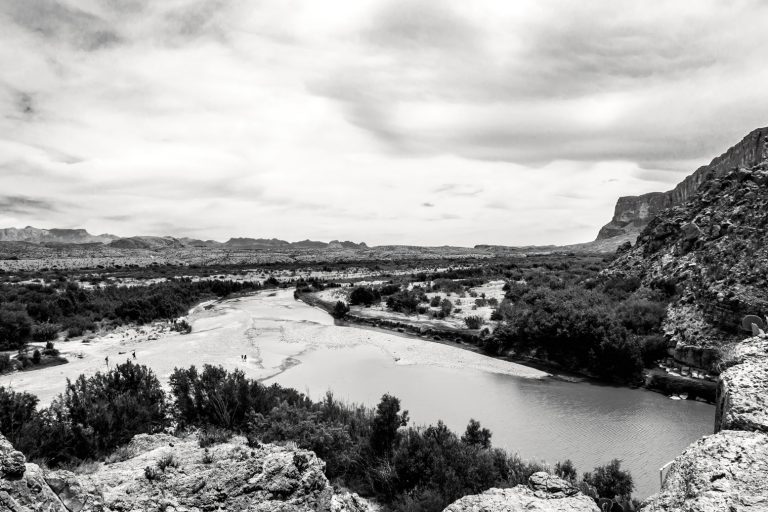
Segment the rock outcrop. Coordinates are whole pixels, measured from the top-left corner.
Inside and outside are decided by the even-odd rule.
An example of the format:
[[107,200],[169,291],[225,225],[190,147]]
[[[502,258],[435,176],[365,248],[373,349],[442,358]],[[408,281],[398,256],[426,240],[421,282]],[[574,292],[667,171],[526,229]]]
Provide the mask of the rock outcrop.
[[768,435],[752,432],[725,430],[717,434],[704,437],[690,446],[683,454],[676,458],[667,475],[662,492],[649,498],[642,506],[641,512],[660,512],[675,511],[700,512],[739,511],[768,511],[768,442]]
[[257,448],[247,446],[245,439],[237,437],[225,443],[201,449],[196,435],[179,438],[164,434],[136,436],[129,445],[118,451],[113,458],[123,459],[109,464],[100,463],[87,474],[75,474],[68,471],[45,471],[33,464],[24,464],[22,456],[4,438],[0,437],[0,462],[4,468],[0,484],[0,509],[16,512],[46,511],[51,512],[101,512],[120,511],[169,512],[223,510],[258,512],[278,511],[283,512],[315,511],[332,512],[372,512],[374,507],[355,494],[335,491],[323,473],[325,465],[313,452],[271,445],[263,445]]
[[694,173],[687,177],[672,190],[665,192],[657,192],[636,196],[621,197],[617,202],[612,220],[599,230],[598,240],[624,235],[637,235],[648,223],[657,214],[664,209],[683,204],[696,193],[701,185],[711,177],[721,176],[739,167],[752,167],[768,159],[768,128],[759,128],[747,135],[744,139],[708,164],[697,169]]
[[519,485],[510,489],[500,489],[494,488],[477,495],[465,496],[447,507],[443,512],[517,512],[530,511],[553,512],[600,512],[593,499],[581,493],[568,482],[545,472],[537,472],[530,477],[528,485]]
[[680,511],[697,512],[734,511],[768,511],[768,339],[755,337],[735,345],[723,363],[730,367],[720,375],[715,423],[715,434],[697,441],[673,462],[665,479],[662,492],[649,498],[643,505],[642,512]]
[[727,364],[737,363],[721,374],[718,386],[715,431],[728,430],[754,431],[768,433],[768,340],[756,336],[735,347]]

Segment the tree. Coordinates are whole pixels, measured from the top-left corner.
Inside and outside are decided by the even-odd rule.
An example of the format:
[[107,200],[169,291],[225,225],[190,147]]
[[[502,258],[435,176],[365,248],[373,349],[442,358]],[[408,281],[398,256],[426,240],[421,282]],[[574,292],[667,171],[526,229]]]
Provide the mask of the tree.
[[489,449],[491,446],[491,440],[492,434],[490,430],[486,428],[482,428],[480,422],[474,419],[470,419],[465,432],[461,437],[461,441],[467,445],[479,447],[483,449]]
[[449,316],[451,313],[453,309],[453,305],[451,301],[446,298],[441,301],[440,305],[441,311],[444,316]]
[[400,400],[397,398],[388,394],[384,394],[376,409],[375,415],[373,421],[370,442],[371,447],[374,453],[381,456],[388,455],[392,452],[393,448],[398,437],[398,429],[407,425],[408,419],[408,412],[404,411],[400,414]]
[[106,453],[117,446],[128,442],[137,433],[156,433],[166,425],[166,413],[165,394],[159,381],[151,370],[145,366],[127,361],[104,373],[99,372],[87,379],[83,374],[73,382],[68,380],[65,392],[58,400],[67,412],[72,425],[75,452],[80,459],[96,455]]
[[355,305],[364,305],[369,306],[380,301],[382,299],[378,291],[365,287],[356,287],[350,295],[350,304]]
[[566,459],[565,461],[556,463],[554,468],[555,474],[561,478],[574,482],[577,477],[577,472],[575,467],[573,463],[570,459]]
[[596,467],[593,471],[585,473],[583,479],[586,483],[594,487],[598,495],[603,498],[611,499],[618,497],[622,500],[629,500],[633,491],[635,486],[631,474],[627,471],[621,471],[621,461],[614,458],[611,462],[603,466]]
[[350,309],[345,303],[341,301],[337,301],[331,313],[332,316],[337,319],[343,319],[349,313]]
[[10,349],[19,348],[25,344],[29,339],[32,333],[32,322],[26,311],[20,310],[10,310],[0,306],[0,349]]

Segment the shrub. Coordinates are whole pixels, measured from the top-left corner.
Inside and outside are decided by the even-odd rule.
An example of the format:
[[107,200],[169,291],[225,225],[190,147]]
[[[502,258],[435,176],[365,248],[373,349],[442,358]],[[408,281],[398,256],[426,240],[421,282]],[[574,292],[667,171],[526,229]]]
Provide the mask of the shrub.
[[483,318],[479,316],[469,316],[465,317],[464,321],[468,329],[479,329],[484,322]]
[[489,449],[491,446],[491,440],[492,434],[488,428],[482,428],[480,423],[474,419],[470,419],[464,434],[462,435],[461,440],[464,443],[471,446],[475,446],[484,449]]
[[127,361],[104,373],[98,372],[89,379],[82,375],[73,382],[68,381],[64,395],[60,396],[57,400],[69,417],[72,430],[72,448],[76,457],[83,458],[107,454],[117,446],[128,443],[136,433],[153,433],[161,430],[166,424],[166,414],[165,395],[159,382],[152,371],[146,367]]
[[439,307],[441,302],[441,300],[440,296],[436,295],[435,297],[434,295],[430,301],[430,306],[433,307]]
[[192,329],[191,325],[184,319],[175,320],[172,325],[171,329],[176,332],[183,334],[187,334],[191,333]]
[[59,326],[54,324],[48,323],[38,323],[33,325],[32,330],[31,338],[35,341],[41,342],[55,340],[58,336]]
[[151,482],[155,480],[159,477],[159,473],[156,467],[150,466],[146,466],[144,469],[144,475],[147,480]]
[[32,333],[32,321],[26,312],[21,310],[14,310],[6,309],[5,305],[0,304],[0,350],[14,349],[23,346],[29,339]]
[[603,466],[596,467],[593,471],[585,473],[583,479],[585,483],[594,487],[599,497],[610,499],[617,497],[623,500],[628,500],[635,486],[632,478],[628,471],[621,470],[621,461],[614,458],[611,462]]
[[232,432],[228,430],[214,427],[210,427],[200,432],[198,438],[200,448],[206,448],[213,445],[228,442],[232,437]]
[[171,467],[174,468],[179,468],[179,463],[174,454],[169,452],[164,454],[157,460],[156,465],[161,472],[165,472],[167,468]]
[[0,356],[0,374],[8,372],[13,369],[13,365],[10,357],[8,354],[2,353]]
[[345,303],[341,301],[337,301],[331,313],[332,316],[337,319],[342,319],[346,317],[350,310],[350,308]]
[[381,296],[379,292],[371,288],[365,287],[357,287],[350,293],[350,305],[363,305],[368,306],[381,301]]
[[114,450],[114,451],[105,457],[105,463],[109,464],[126,461],[132,458],[136,455],[134,450],[128,447],[130,445],[123,445]]
[[396,284],[385,284],[379,291],[379,293],[383,296],[387,296],[391,295],[400,291],[400,286]]
[[33,363],[37,365],[38,364],[40,364],[41,360],[41,354],[39,350],[35,349],[31,358]]

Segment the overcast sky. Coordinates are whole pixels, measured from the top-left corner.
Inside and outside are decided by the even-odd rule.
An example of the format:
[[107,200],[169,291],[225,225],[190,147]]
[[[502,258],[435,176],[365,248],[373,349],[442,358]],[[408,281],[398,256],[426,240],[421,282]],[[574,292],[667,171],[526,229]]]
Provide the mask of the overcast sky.
[[331,1],[309,0],[1,0],[0,5],[0,227],[84,227],[93,233],[189,236],[225,240],[231,236],[360,240],[372,244],[471,245],[482,243],[517,245],[590,241],[611,215],[618,196],[670,189],[686,175],[768,121],[768,1],[709,1],[377,0]]

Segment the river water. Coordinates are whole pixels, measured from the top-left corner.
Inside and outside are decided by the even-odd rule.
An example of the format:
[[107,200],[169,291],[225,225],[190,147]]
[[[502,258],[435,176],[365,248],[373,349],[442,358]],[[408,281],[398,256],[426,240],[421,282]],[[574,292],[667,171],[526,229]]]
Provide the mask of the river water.
[[383,393],[397,395],[415,425],[435,423],[439,418],[459,434],[473,417],[493,432],[493,444],[525,457],[553,463],[570,457],[581,473],[618,457],[636,480],[635,497],[643,498],[659,490],[658,468],[679,454],[693,441],[713,431],[714,406],[692,401],[676,401],[649,391],[579,382],[575,383],[552,378],[540,371],[447,345],[363,328],[336,326],[326,313],[293,300],[291,292],[263,293],[195,309],[189,316],[194,331],[188,335],[164,335],[155,340],[114,336],[86,344],[71,342],[58,345],[71,362],[65,365],[0,377],[0,385],[12,385],[16,390],[36,393],[44,405],[63,390],[66,379],[103,369],[107,355],[115,363],[135,349],[138,363],[150,365],[164,383],[174,368],[210,363],[243,370],[249,376],[296,388],[317,399],[330,389],[338,399],[375,406]]

